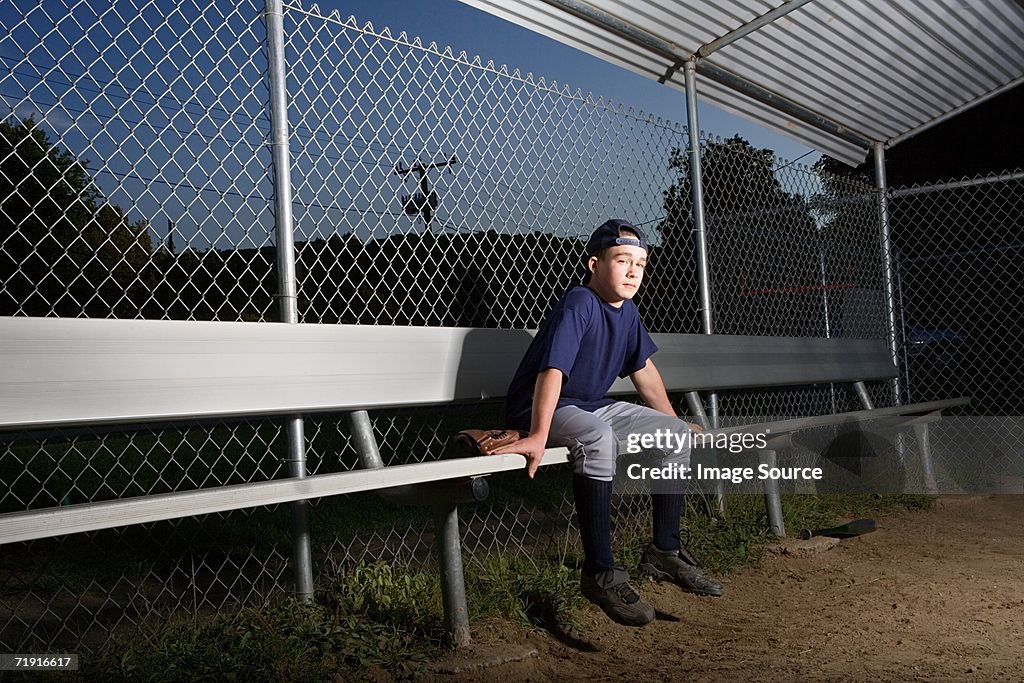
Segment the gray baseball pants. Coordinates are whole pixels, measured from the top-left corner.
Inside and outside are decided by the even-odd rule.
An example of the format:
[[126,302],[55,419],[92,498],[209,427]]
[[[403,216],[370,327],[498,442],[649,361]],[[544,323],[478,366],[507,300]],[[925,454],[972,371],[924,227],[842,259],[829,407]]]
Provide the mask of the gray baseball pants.
[[664,451],[664,464],[676,463],[681,467],[689,467],[690,455],[689,426],[678,417],[672,417],[648,407],[624,402],[616,402],[590,413],[574,406],[563,406],[554,412],[549,433],[548,445],[553,447],[564,446],[569,449],[569,456],[576,474],[602,481],[613,481],[619,450],[619,441],[626,441],[631,434],[658,434],[660,430],[667,430],[677,435],[672,441],[673,447]]

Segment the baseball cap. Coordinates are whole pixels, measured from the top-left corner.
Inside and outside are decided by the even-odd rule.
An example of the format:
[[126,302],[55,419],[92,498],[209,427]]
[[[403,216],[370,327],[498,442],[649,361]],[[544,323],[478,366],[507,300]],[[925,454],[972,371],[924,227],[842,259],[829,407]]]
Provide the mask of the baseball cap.
[[[610,219],[596,229],[591,235],[586,245],[585,254],[586,259],[595,255],[603,250],[614,246],[623,245],[637,246],[645,250],[648,249],[644,235],[639,229],[623,219]],[[635,233],[637,238],[630,236],[622,236],[621,231],[625,229]]]

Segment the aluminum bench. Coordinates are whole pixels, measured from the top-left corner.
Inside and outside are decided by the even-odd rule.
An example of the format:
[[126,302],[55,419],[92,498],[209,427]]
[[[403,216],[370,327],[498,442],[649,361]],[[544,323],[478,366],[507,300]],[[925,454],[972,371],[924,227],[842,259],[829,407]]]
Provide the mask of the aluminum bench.
[[[0,544],[362,491],[381,491],[399,500],[429,502],[437,507],[437,537],[448,631],[456,644],[469,641],[456,503],[459,498],[480,498],[487,493],[477,477],[526,467],[523,456],[510,455],[442,460],[384,467],[367,410],[500,399],[533,333],[491,329],[4,317],[0,319],[0,430],[54,430],[104,425],[116,426],[348,412],[363,470],[341,472],[0,514]],[[808,428],[903,415],[919,436],[926,473],[931,472],[926,428],[944,409],[966,404],[967,398],[884,408],[872,407],[864,382],[894,377],[896,372],[883,341],[830,339],[656,334],[656,361],[670,393],[683,393],[691,412],[708,425],[698,391],[850,382],[860,399],[863,410],[722,428],[708,433],[771,430],[772,441],[761,456],[770,463],[791,434]],[[779,488],[769,486],[765,492],[772,530],[783,536]],[[548,449],[543,466],[568,462],[565,448]],[[613,386],[612,393],[631,393],[632,385],[626,379]]]

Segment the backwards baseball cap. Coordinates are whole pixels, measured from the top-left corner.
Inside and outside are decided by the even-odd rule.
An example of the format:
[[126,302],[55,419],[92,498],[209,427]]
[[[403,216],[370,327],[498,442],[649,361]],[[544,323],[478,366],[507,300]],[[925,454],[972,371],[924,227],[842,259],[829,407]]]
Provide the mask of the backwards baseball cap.
[[[646,250],[648,249],[644,235],[639,229],[623,219],[610,219],[600,226],[592,233],[586,245],[585,258],[593,256],[608,248],[621,245],[627,245],[636,246]],[[636,237],[629,235],[624,236],[621,234],[624,229],[634,233]]]

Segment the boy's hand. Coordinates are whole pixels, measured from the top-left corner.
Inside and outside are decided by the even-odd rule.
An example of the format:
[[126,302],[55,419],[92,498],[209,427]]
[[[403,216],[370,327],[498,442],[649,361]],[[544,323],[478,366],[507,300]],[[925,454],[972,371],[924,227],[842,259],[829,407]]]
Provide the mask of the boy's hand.
[[546,437],[540,434],[531,434],[525,437],[505,446],[496,449],[490,452],[491,455],[502,454],[520,454],[526,457],[528,477],[532,479],[540,465],[546,449]]
[[692,433],[697,434],[703,433],[704,431],[703,427],[696,423],[686,423],[690,429]]

